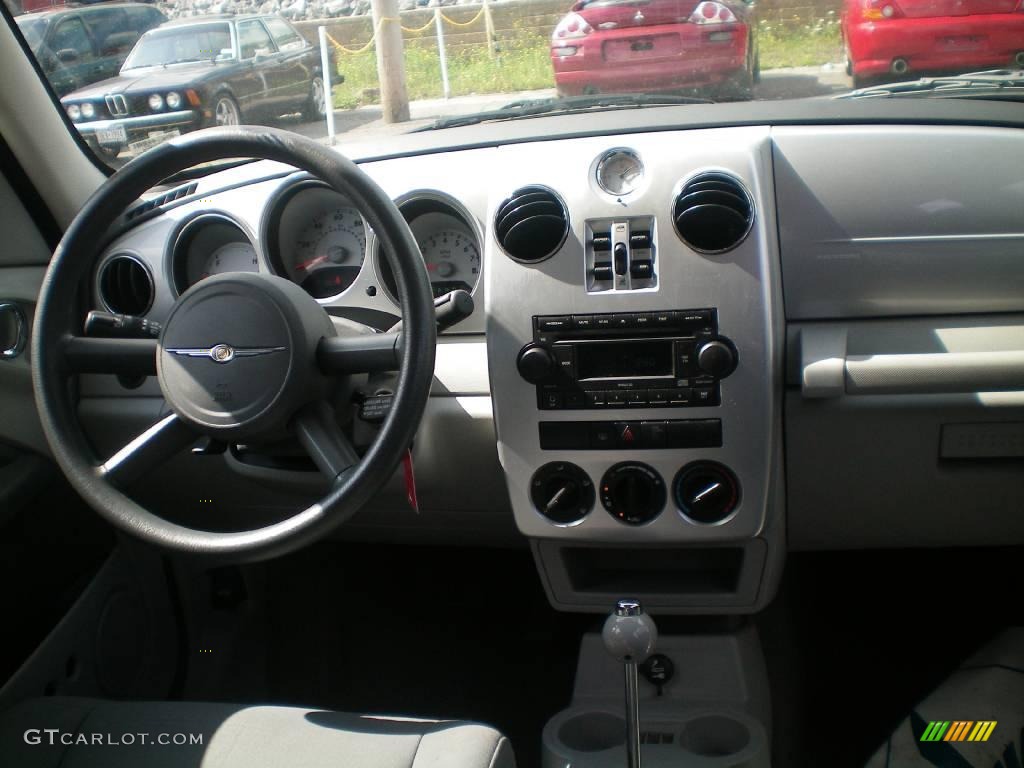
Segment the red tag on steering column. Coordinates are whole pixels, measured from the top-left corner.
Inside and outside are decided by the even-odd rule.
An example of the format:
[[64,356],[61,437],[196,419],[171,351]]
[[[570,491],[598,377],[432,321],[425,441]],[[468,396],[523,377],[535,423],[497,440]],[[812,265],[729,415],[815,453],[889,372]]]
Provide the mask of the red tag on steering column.
[[415,513],[419,514],[419,509],[412,455],[411,449],[407,449],[402,461],[403,470],[408,503]]

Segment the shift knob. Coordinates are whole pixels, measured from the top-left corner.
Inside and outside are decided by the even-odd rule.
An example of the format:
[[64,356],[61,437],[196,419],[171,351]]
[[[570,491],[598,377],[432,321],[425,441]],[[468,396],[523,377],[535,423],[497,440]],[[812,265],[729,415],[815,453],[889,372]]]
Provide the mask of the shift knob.
[[640,664],[653,652],[657,639],[657,628],[653,619],[644,613],[638,600],[619,600],[615,610],[607,619],[603,627],[602,636],[606,649],[611,656],[622,663]]

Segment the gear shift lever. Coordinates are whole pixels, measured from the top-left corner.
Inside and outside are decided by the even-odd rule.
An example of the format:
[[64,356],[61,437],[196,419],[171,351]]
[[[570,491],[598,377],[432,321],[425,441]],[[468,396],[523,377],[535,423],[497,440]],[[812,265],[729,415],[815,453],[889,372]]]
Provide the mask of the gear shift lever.
[[604,625],[602,636],[607,652],[624,665],[625,675],[625,701],[628,768],[640,768],[640,739],[637,668],[654,649],[657,638],[657,628],[652,618],[645,614],[639,600],[626,599],[619,600],[614,611],[607,619]]

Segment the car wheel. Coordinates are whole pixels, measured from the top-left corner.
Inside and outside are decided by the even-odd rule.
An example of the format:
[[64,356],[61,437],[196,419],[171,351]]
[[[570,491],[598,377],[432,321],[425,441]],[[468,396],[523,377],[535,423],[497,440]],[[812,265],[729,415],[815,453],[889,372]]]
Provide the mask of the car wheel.
[[217,97],[213,111],[212,121],[212,125],[223,126],[230,126],[239,125],[241,122],[240,110],[237,104],[231,96],[223,94]]
[[322,119],[325,116],[327,108],[327,97],[324,82],[322,78],[318,76],[313,78],[310,93],[305,107],[303,111],[304,117],[310,121]]

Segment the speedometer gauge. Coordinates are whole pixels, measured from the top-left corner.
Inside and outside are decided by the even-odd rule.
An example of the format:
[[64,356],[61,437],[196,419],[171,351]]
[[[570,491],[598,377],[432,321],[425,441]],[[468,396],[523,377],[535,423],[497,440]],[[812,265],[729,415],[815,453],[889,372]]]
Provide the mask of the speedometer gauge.
[[480,254],[474,239],[467,232],[449,228],[431,232],[420,240],[419,245],[430,278],[434,296],[438,297],[453,290],[462,289],[471,292],[477,281],[480,269]]
[[346,198],[331,189],[314,182],[306,182],[290,189],[281,198],[272,217],[268,237],[271,244],[271,264],[278,273],[298,284],[313,297],[323,299],[341,294],[355,282],[363,265],[367,242],[367,230],[362,217]]
[[366,235],[362,217],[354,208],[343,206],[323,211],[310,219],[306,227],[300,230],[289,260],[284,264],[288,276],[316,298],[323,298],[341,293],[356,279],[363,261],[366,245]]

